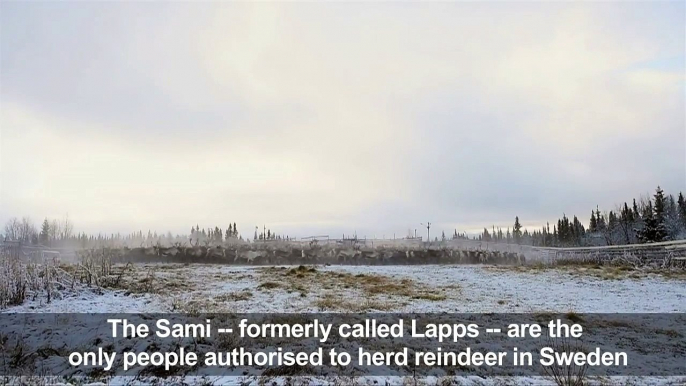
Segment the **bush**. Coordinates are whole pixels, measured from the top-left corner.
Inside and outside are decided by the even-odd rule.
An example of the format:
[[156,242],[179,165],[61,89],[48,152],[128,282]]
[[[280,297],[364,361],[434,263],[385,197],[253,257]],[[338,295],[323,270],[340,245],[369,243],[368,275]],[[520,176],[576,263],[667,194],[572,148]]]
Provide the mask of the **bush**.
[[40,294],[44,294],[47,298],[48,304],[55,296],[59,296],[61,290],[66,287],[60,280],[67,274],[58,267],[56,261],[41,263],[35,263],[24,260],[20,257],[13,257],[7,254],[0,254],[0,309],[15,305],[23,304],[29,298],[36,299]]

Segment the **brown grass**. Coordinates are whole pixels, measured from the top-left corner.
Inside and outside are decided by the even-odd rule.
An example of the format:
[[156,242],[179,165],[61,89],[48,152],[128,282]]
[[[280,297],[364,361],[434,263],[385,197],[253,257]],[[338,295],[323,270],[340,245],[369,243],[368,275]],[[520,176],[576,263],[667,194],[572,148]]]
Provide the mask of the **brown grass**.
[[535,274],[550,271],[560,272],[579,277],[594,277],[604,280],[615,280],[634,279],[639,280],[645,278],[654,276],[677,280],[686,280],[686,270],[675,268],[667,268],[635,267],[631,265],[622,265],[618,263],[613,264],[609,263],[601,265],[595,262],[576,260],[569,260],[553,265],[548,265],[540,263],[518,266],[502,266],[486,267],[485,269],[496,271],[504,271]]
[[245,290],[244,291],[234,292],[222,294],[215,297],[215,301],[224,302],[246,301],[253,297],[252,292]]
[[[315,267],[300,266],[295,268],[273,267],[258,269],[262,282],[257,289],[266,290],[281,288],[289,292],[299,292],[301,297],[306,297],[308,293],[315,293],[325,289],[325,296],[318,298],[313,302],[314,306],[322,310],[344,311],[349,310],[363,311],[376,310],[391,310],[395,307],[416,300],[442,301],[447,299],[449,293],[446,288],[433,288],[406,278],[398,278],[374,274],[353,274],[344,272],[326,271],[319,271]],[[341,289],[348,289],[359,293],[359,300],[350,300],[335,294]],[[459,290],[459,286],[451,285],[449,289],[455,289]]]
[[584,320],[580,315],[575,312],[571,311],[565,314],[567,319],[577,324],[582,323]]
[[185,313],[191,315],[198,315],[202,313],[210,313],[214,312],[219,313],[232,313],[236,311],[236,309],[233,305],[233,303],[211,298],[193,299],[191,300],[176,298],[172,300],[172,312]]
[[380,311],[389,311],[395,309],[399,304],[387,301],[383,301],[374,299],[348,300],[338,296],[328,294],[312,303],[321,310],[326,311],[343,311],[357,313],[361,312]]
[[261,283],[257,288],[260,290],[269,290],[279,288],[283,286],[280,283],[268,281],[268,282]]

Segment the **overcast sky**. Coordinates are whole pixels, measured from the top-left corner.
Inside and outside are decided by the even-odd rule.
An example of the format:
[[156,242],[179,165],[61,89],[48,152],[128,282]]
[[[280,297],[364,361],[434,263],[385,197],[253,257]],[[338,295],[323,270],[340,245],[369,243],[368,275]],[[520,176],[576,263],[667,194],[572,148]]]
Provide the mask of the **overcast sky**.
[[250,3],[71,2],[1,2],[0,7],[0,221],[28,215],[36,222],[69,214],[79,232],[126,232],[138,229],[188,233],[192,225],[225,227],[235,221],[244,236],[263,224],[278,232],[298,236],[317,234],[401,237],[427,220],[448,233],[512,224],[516,214],[528,228],[577,213],[585,223],[596,205],[606,209],[661,186],[668,192],[686,191],[685,2],[524,3],[486,2],[452,3]]

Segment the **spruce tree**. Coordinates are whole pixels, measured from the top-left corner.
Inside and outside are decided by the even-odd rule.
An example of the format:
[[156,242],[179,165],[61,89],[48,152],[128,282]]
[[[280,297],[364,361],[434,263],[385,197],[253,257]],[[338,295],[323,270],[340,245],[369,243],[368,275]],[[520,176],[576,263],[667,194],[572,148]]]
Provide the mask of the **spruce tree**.
[[655,193],[654,198],[654,215],[656,220],[660,223],[664,223],[665,216],[666,202],[663,190],[658,186]]
[[47,218],[45,218],[43,224],[42,222],[41,230],[39,238],[40,242],[41,243],[45,245],[49,243],[50,226],[49,222]]
[[596,212],[596,221],[597,231],[602,232],[606,231],[606,222],[604,216],[602,216],[597,205]]
[[553,229],[552,240],[552,244],[555,246],[559,245],[558,244],[558,232],[556,226],[554,225]]
[[681,225],[678,206],[676,200],[672,194],[666,196],[665,217],[665,224],[668,236],[668,239],[677,239],[679,236]]
[[655,193],[654,198],[655,203],[654,206],[654,218],[657,223],[656,241],[665,241],[669,239],[669,234],[666,219],[667,202],[662,189],[658,186]]
[[630,244],[631,242],[632,227],[634,222],[634,216],[633,212],[629,208],[626,202],[625,203],[621,210],[618,223],[622,231],[624,236],[624,240],[626,244]]
[[519,244],[521,242],[521,238],[522,234],[521,227],[518,216],[516,216],[515,221],[513,228],[513,236],[515,243]]
[[684,194],[680,192],[677,201],[679,215],[682,225],[682,227],[686,228],[686,200],[683,195]]
[[664,223],[664,217],[665,201],[663,192],[659,186],[658,187],[654,196],[655,207],[650,200],[643,213],[644,227],[638,233],[639,240],[643,243],[666,241],[668,235],[666,227]]

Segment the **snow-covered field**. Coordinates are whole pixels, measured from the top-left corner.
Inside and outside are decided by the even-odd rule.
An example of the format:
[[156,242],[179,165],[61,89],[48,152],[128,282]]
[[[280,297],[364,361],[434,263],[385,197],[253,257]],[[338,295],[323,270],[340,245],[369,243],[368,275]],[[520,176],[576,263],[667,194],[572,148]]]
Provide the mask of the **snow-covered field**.
[[[264,313],[345,312],[488,313],[540,313],[544,312],[607,313],[686,313],[686,281],[654,275],[606,278],[592,275],[580,275],[557,269],[527,270],[479,266],[327,266],[305,267],[242,267],[219,265],[154,264],[136,266],[118,289],[86,289],[76,292],[68,292],[47,304],[41,297],[2,312],[75,313],[97,312],[108,313],[206,312]],[[499,385],[509,384],[524,385],[552,384],[550,379],[538,377],[486,378],[462,376],[449,380],[439,377],[422,378],[418,381],[401,377],[365,377],[353,379],[337,379],[332,383],[340,385],[352,384]],[[196,378],[204,384],[259,384],[265,380],[258,377]],[[622,378],[615,384],[684,384],[681,378]],[[324,384],[324,379],[309,378],[298,381],[304,384]],[[109,384],[129,384],[131,379],[110,378]],[[274,378],[268,384],[287,384],[288,379]],[[607,379],[596,382],[611,384]]]
[[[12,312],[159,312],[184,311],[187,306],[201,312],[241,312],[245,313],[347,311],[322,307],[322,299],[333,298],[347,299],[351,303],[368,302],[369,308],[353,311],[380,312],[516,312],[520,313],[545,311],[591,313],[686,313],[686,282],[657,276],[608,280],[590,276],[571,275],[559,270],[521,272],[477,266],[317,266],[315,275],[306,275],[301,281],[294,277],[293,283],[284,281],[286,267],[240,267],[220,265],[166,265],[139,266],[139,281],[144,279],[153,271],[150,291],[139,293],[123,290],[88,291],[72,295],[45,304],[44,298],[5,310]],[[409,280],[420,286],[422,293],[438,295],[434,297],[411,296],[379,291],[365,292],[363,286],[355,286],[355,276],[360,275],[386,277],[389,282]],[[335,280],[338,273],[350,274],[345,282]],[[373,308],[378,302],[381,308]]]

